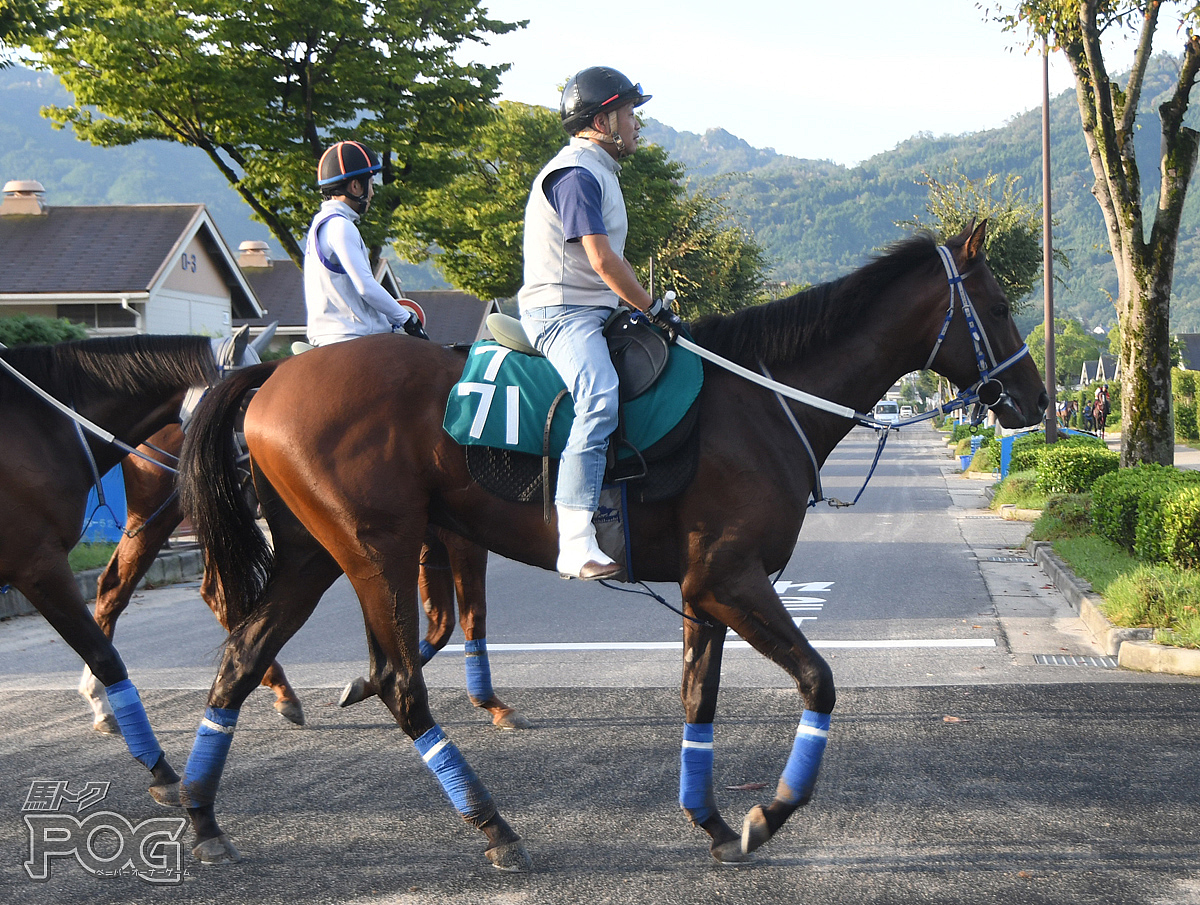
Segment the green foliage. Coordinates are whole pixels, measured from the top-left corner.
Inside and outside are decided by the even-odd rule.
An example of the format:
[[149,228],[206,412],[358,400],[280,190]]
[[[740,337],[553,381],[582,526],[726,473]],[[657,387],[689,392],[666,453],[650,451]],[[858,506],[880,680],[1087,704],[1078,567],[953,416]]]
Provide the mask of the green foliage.
[[1100,477],[1092,487],[1094,520],[1097,533],[1149,561],[1159,561],[1163,555],[1160,546],[1162,530],[1161,502],[1177,490],[1190,485],[1200,485],[1200,472],[1182,471],[1173,467],[1154,464],[1142,464]]
[[[1054,331],[1055,377],[1060,386],[1073,386],[1078,383],[1084,361],[1098,360],[1104,344],[1098,337],[1085,331],[1077,321],[1067,318],[1054,318]],[[1030,356],[1037,366],[1040,375],[1045,373],[1045,328],[1042,322],[1030,332],[1025,340],[1030,350]]]
[[1166,630],[1156,633],[1156,640],[1163,643],[1192,647],[1200,646],[1200,574],[1155,565],[1142,565],[1113,579],[1105,591],[1104,612],[1115,625],[1131,627],[1153,627]]
[[[988,220],[988,227],[985,250],[989,267],[1017,312],[1030,308],[1028,298],[1033,286],[1040,279],[1043,260],[1041,248],[1042,222],[1041,202],[1033,199],[1028,191],[1015,188],[1021,177],[1010,172],[1004,179],[1000,197],[994,196],[1001,177],[992,171],[979,179],[973,179],[962,173],[957,159],[932,175],[924,173],[918,183],[929,190],[925,208],[928,218],[916,216],[896,224],[909,229],[930,231],[942,242],[975,223]],[[1059,252],[1062,263],[1067,264],[1065,257]]]
[[319,200],[313,188],[315,165],[324,149],[338,139],[354,136],[374,147],[384,160],[383,183],[361,228],[368,246],[377,250],[392,233],[394,211],[417,204],[425,192],[445,183],[463,164],[458,151],[467,135],[488,113],[505,67],[457,62],[457,52],[467,43],[510,31],[518,26],[490,19],[473,0],[448,0],[432,5],[416,0],[349,0],[333,4],[315,0],[248,6],[235,0],[182,3],[165,0],[77,0],[69,6],[71,16],[42,31],[35,22],[20,36],[75,96],[72,104],[47,108],[46,114],[59,125],[70,125],[81,139],[108,148],[150,139],[187,144],[202,149],[298,264],[303,256],[295,237],[303,234]]
[[0,343],[9,347],[32,344],[49,344],[87,338],[87,330],[81,325],[72,323],[64,318],[54,319],[21,314],[10,316],[0,317]]
[[[1046,443],[1044,431],[1033,431],[1014,438],[1009,467],[1010,471],[1040,470],[1042,458],[1049,448]],[[1099,438],[1085,435],[1065,435],[1060,437],[1053,446],[1059,448],[1072,448],[1087,447],[1106,450],[1106,445]]]
[[79,543],[68,553],[68,562],[73,572],[78,572],[101,568],[106,566],[116,548],[116,543]]
[[1200,439],[1197,420],[1197,401],[1196,372],[1174,368],[1172,372],[1172,398],[1174,409],[1176,436],[1191,440]]
[[1186,486],[1178,489],[1162,500],[1162,520],[1161,551],[1165,560],[1183,568],[1195,568],[1200,565],[1200,486]]
[[1037,473],[1034,469],[1017,472],[1010,472],[996,487],[989,505],[994,510],[1003,505],[1012,505],[1022,509],[1043,509],[1047,500],[1046,495],[1037,489]]
[[1048,494],[1079,493],[1089,490],[1099,476],[1118,470],[1119,465],[1119,454],[1106,448],[1085,444],[1072,444],[1068,442],[1057,442],[1044,448],[1039,457],[1038,470],[1038,488]]
[[992,439],[995,434],[995,429],[991,427],[974,427],[967,423],[959,424],[956,423],[953,427],[951,437],[952,441],[956,442],[964,438],[969,438],[975,436],[980,436],[985,441]]

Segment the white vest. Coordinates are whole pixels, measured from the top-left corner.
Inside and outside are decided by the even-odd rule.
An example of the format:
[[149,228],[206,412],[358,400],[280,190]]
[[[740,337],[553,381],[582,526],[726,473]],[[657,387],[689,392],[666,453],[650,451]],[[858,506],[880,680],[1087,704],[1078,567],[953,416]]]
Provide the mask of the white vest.
[[543,191],[543,182],[552,173],[570,167],[583,167],[597,179],[601,190],[601,211],[610,246],[619,255],[623,256],[628,227],[626,209],[617,175],[621,167],[602,147],[589,140],[575,137],[543,169],[534,181],[525,212],[523,249],[524,259],[524,284],[518,294],[520,310],[565,305],[585,305],[615,308],[620,300],[593,269],[581,242],[566,242],[562,221]]

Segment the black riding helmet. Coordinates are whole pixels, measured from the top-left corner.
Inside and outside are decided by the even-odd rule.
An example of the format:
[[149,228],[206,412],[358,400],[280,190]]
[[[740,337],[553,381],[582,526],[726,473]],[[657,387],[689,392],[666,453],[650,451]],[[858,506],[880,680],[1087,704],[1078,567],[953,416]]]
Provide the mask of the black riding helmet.
[[[353,140],[339,141],[328,148],[319,161],[317,185],[325,196],[348,194],[349,182],[358,178],[365,184],[370,181],[373,175],[382,170],[382,165],[378,156],[364,144]],[[359,197],[350,196],[360,203],[366,201],[366,195]]]
[[573,135],[589,125],[596,114],[616,109],[632,100],[635,106],[640,106],[650,99],[651,95],[642,94],[641,85],[633,83],[623,74],[609,67],[590,67],[581,71],[569,80],[562,94],[560,105],[560,114],[564,130]]

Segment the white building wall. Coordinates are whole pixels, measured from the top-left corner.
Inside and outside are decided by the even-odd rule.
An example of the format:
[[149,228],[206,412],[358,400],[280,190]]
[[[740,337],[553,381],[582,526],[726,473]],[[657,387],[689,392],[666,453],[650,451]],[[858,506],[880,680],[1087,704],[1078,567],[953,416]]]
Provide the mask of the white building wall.
[[160,290],[147,306],[146,323],[146,332],[158,334],[197,334],[215,337],[231,335],[230,301],[228,297],[201,296]]

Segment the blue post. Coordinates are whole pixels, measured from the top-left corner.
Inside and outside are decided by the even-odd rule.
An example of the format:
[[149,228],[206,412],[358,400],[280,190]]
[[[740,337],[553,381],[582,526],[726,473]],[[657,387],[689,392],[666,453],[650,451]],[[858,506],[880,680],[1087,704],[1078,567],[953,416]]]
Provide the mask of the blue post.
[[1002,480],[1007,476],[1011,459],[1014,437],[1003,437],[1000,444],[1001,448],[1000,473]]

